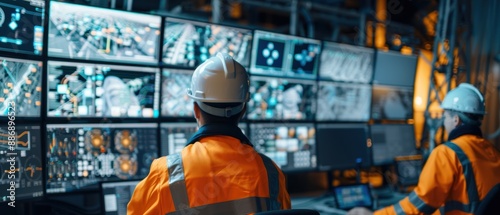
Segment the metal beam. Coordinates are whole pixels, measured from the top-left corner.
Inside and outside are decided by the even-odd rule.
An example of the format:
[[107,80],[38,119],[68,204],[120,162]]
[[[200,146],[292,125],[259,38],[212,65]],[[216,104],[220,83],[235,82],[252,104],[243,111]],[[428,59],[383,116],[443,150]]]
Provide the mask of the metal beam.
[[215,23],[220,23],[222,19],[221,8],[221,0],[212,0],[212,22]]

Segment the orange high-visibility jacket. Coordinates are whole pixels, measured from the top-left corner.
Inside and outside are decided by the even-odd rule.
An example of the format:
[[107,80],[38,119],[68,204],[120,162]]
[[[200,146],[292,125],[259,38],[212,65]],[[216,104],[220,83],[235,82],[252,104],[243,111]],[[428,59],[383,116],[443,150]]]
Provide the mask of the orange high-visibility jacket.
[[394,205],[387,207],[375,212],[374,215],[393,214],[444,214],[448,215],[459,214],[472,214],[477,209],[478,205],[492,187],[500,182],[500,154],[491,143],[480,137],[468,134],[459,137],[439,146],[434,149],[424,167],[420,176],[418,185],[410,195]]
[[286,188],[284,175],[278,167],[267,157],[257,153],[251,145],[243,144],[240,140],[230,136],[205,136],[197,142],[186,147],[179,153],[157,159],[152,163],[149,175],[138,184],[128,205],[127,211],[128,215],[137,214],[143,215],[150,214],[233,214],[246,214],[261,211],[284,209],[291,209],[290,198]]

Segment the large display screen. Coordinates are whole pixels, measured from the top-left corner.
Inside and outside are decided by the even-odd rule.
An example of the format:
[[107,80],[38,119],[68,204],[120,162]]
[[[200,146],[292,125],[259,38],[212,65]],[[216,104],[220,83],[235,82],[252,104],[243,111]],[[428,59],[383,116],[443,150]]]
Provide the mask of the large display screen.
[[360,168],[366,168],[371,166],[371,155],[368,138],[368,126],[364,124],[317,124],[317,140],[318,162],[319,169],[324,171]]
[[285,124],[263,123],[252,123],[250,126],[250,140],[257,151],[264,154],[270,158],[284,171],[314,170],[317,165],[316,150],[316,130],[313,124],[306,123],[302,124],[292,123]]
[[372,80],[374,55],[374,51],[371,49],[349,45],[329,42],[324,42],[323,47],[319,72],[320,78],[326,80],[330,80],[347,82],[368,83]]
[[47,137],[46,165],[48,169],[46,177],[46,189],[47,193],[64,193],[78,190],[97,189],[99,182],[104,181],[129,180],[140,179],[144,178],[149,172],[150,166],[153,160],[158,157],[157,136],[157,125],[153,123],[146,124],[51,124],[47,125]]
[[413,88],[403,87],[397,87],[381,86],[373,85],[372,105],[372,109],[371,118],[378,120],[404,120],[413,118]]
[[[5,126],[0,126],[0,191],[0,202],[13,202],[43,196],[43,179],[42,151],[40,126],[13,124],[8,127],[6,122]],[[14,138],[16,140],[8,140]]]
[[144,63],[152,64],[158,62],[161,21],[161,17],[157,16],[93,7],[88,6],[51,1],[49,22],[48,55],[54,57],[103,61],[113,62],[112,61]]
[[279,76],[290,77],[298,77],[312,79],[316,79],[318,66],[319,56],[321,49],[321,41],[310,39],[287,35],[261,31],[255,31],[252,52],[252,62],[250,68],[250,72],[253,74],[259,74]]
[[4,51],[27,54],[41,55],[43,47],[43,32],[44,30],[43,25],[45,4],[45,0],[9,0],[9,1],[0,1],[0,51]]
[[294,120],[313,120],[316,109],[316,99],[317,83],[314,81],[306,80],[271,78],[266,77],[252,76],[250,84],[250,100],[247,104],[247,115],[248,119],[257,120],[268,120],[291,119]]
[[18,59],[0,57],[0,116],[5,116],[9,114],[9,112],[13,113],[17,116],[30,117],[40,117],[41,97],[42,91],[41,84],[42,74],[42,62]]
[[72,63],[48,61],[48,116],[53,117],[99,117],[103,116],[112,117],[139,117],[150,118],[159,116],[159,86],[160,78],[159,69],[146,67],[130,67],[110,65]]
[[163,60],[166,64],[187,67],[195,67],[202,63],[210,57],[213,56],[219,52],[228,54],[245,67],[249,66],[250,53],[252,42],[252,30],[224,26],[206,23],[171,18],[167,18],[166,21],[163,45]]
[[193,117],[193,101],[187,94],[187,89],[190,88],[192,73],[194,72],[191,70],[164,69],[162,72],[162,94],[161,98],[162,116],[171,117]]
[[373,161],[374,165],[384,165],[393,164],[397,156],[401,156],[416,155],[417,153],[414,127],[410,124],[375,124],[371,126],[371,135],[373,155]]
[[413,87],[414,84],[417,62],[418,61],[417,56],[413,55],[404,55],[398,52],[388,51],[377,51],[374,75],[373,84],[384,85],[400,86],[407,87]]
[[371,85],[348,83],[341,83],[321,81],[319,82],[318,99],[318,106],[316,115],[316,119],[320,121],[368,121],[370,118],[370,112],[371,96],[372,92]]

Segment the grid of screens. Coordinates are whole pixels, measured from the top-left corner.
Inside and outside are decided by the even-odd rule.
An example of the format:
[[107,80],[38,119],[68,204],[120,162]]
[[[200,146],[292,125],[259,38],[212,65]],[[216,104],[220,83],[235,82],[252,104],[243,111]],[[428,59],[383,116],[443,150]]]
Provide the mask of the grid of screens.
[[13,107],[13,110],[17,116],[40,117],[41,97],[42,91],[41,87],[42,71],[42,62],[0,57],[1,62],[0,67],[0,116],[6,116],[9,110],[9,106]]
[[[0,198],[0,202],[9,202],[37,197],[41,197],[43,194],[43,188],[42,175],[44,170],[42,163],[42,149],[40,127],[36,126],[20,125],[15,125],[16,130],[16,144],[12,149],[8,143],[9,131],[8,127],[4,126],[0,127],[0,185],[1,193]],[[10,195],[11,191],[14,191],[15,195]]]
[[309,120],[313,120],[316,109],[316,93],[317,89],[315,81],[266,77],[252,76],[250,82],[250,100],[247,105],[247,118],[254,120],[263,119],[261,120],[278,119]]
[[48,116],[57,117],[98,117],[102,116],[115,117],[143,117],[147,118],[158,117],[159,113],[159,71],[157,68],[141,67],[131,67],[107,65],[72,63],[49,61],[48,66]]
[[316,119],[320,121],[334,120],[339,121],[368,121],[370,117],[370,112],[371,96],[372,92],[371,85],[347,83],[327,82],[323,81],[319,83]]
[[102,214],[107,215],[122,215],[127,214],[127,206],[137,185],[141,181],[120,181],[116,182],[101,182],[101,202]]
[[318,166],[320,170],[327,170],[350,169],[360,167],[365,168],[371,166],[371,156],[370,147],[368,147],[368,126],[365,124],[317,124],[317,138]]
[[164,69],[162,72],[162,92],[161,103],[162,111],[161,115],[168,117],[193,117],[193,100],[187,95],[186,90],[190,88],[191,78],[193,71],[189,70]]
[[163,44],[163,62],[170,65],[189,67],[195,67],[197,66],[218,52],[227,53],[246,68],[249,64],[252,36],[252,31],[250,30],[199,22],[190,21],[172,18],[167,18],[166,20]]
[[377,55],[376,60],[373,83],[380,85],[402,86],[409,87],[413,87],[414,83],[416,69],[417,63],[417,56],[413,55],[402,55],[401,53],[392,51],[377,51]]
[[317,165],[315,136],[316,138],[316,132],[314,124],[286,124],[254,123],[250,125],[250,140],[254,145],[255,149],[259,152],[264,154],[270,158],[284,171],[289,171],[308,170],[315,169]]
[[113,62],[113,61],[146,63],[157,64],[159,53],[158,45],[160,38],[161,17],[157,16],[114,10],[51,1],[49,22],[48,55],[54,57],[61,57],[65,58],[93,60]]
[[4,1],[0,2],[0,50],[18,53],[38,55],[42,55],[43,43],[43,25],[45,2],[44,0],[12,0],[10,1]]
[[371,118],[377,120],[404,120],[413,118],[413,87],[397,87],[381,86],[373,85],[372,105],[372,109]]
[[370,83],[371,79],[372,79],[374,51],[371,49],[360,47],[343,44],[340,44],[328,42],[324,42],[323,47],[319,72],[320,79],[347,82]]
[[393,164],[395,157],[399,156],[416,155],[417,151],[415,142],[415,138],[414,129],[413,125],[403,124],[375,124],[371,126],[371,134],[373,157],[373,165],[384,165]]
[[158,156],[157,139],[157,124],[151,123],[149,124],[54,124],[47,125],[47,137],[46,166],[48,167],[46,179],[46,189],[47,193],[63,193],[77,190],[96,189],[99,182],[104,181],[143,179],[149,172],[150,166],[153,160]]
[[319,56],[321,48],[321,42],[316,40],[262,31],[255,31],[254,36],[252,52],[252,62],[250,68],[250,72],[253,74],[260,74],[291,77],[299,77],[303,78],[316,79]]

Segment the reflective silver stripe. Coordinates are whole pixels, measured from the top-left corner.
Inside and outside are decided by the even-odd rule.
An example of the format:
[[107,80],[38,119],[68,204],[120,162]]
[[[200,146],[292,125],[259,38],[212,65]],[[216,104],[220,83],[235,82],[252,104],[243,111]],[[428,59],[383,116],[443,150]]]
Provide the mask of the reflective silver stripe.
[[193,214],[208,215],[233,214],[246,214],[258,212],[262,211],[266,211],[265,206],[268,201],[269,203],[269,198],[250,197],[247,198],[230,201],[200,206],[192,208],[186,208],[182,210],[178,210],[165,214],[168,215],[189,215]]
[[414,191],[409,194],[409,200],[419,211],[424,213],[427,214],[431,214],[433,213],[438,209],[426,204]]
[[395,213],[398,215],[405,215],[405,213],[401,206],[399,202],[395,204],[394,205]]
[[262,159],[267,172],[268,178],[269,190],[270,198],[269,205],[268,203],[269,210],[277,210],[281,209],[281,205],[278,199],[280,186],[279,181],[279,174],[277,169],[274,163],[271,159],[264,155],[259,153]]
[[182,157],[180,153],[176,153],[167,156],[167,164],[169,176],[169,186],[171,194],[175,209],[178,210],[189,208],[189,201],[186,186],[183,166],[182,161]]

